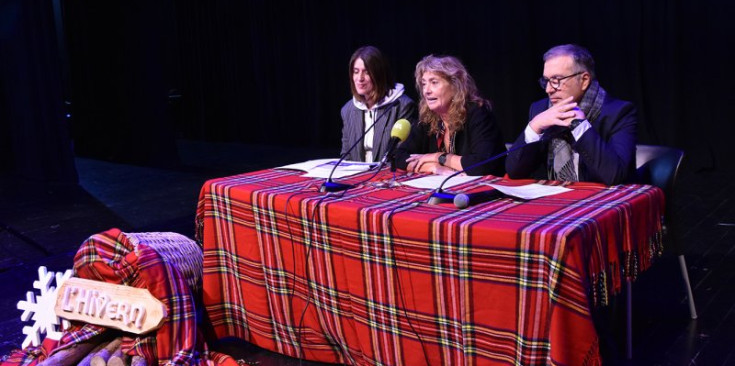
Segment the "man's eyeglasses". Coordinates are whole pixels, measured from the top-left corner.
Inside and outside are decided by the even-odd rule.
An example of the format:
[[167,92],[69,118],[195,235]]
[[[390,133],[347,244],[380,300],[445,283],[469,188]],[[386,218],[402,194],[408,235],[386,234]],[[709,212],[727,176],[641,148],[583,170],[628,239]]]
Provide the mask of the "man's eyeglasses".
[[540,85],[542,89],[546,90],[548,84],[550,84],[553,89],[558,90],[560,89],[562,81],[569,78],[582,74],[585,71],[581,71],[567,76],[561,77],[556,77],[548,78],[542,77],[538,80]]

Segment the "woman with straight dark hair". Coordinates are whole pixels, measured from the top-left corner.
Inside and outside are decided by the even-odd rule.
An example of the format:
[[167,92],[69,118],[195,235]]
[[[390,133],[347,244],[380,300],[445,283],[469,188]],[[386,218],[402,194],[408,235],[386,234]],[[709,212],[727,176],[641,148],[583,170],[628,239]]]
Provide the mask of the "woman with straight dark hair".
[[[341,115],[343,122],[341,156],[348,154],[346,160],[374,162],[380,160],[385,153],[390,137],[391,130],[395,122],[400,119],[406,119],[413,124],[416,119],[416,106],[413,100],[404,93],[404,86],[396,82],[388,61],[378,49],[372,46],[364,46],[354,52],[349,63],[350,84],[353,98],[344,105],[341,110]],[[364,133],[365,139],[350,151],[350,147],[357,143]]]

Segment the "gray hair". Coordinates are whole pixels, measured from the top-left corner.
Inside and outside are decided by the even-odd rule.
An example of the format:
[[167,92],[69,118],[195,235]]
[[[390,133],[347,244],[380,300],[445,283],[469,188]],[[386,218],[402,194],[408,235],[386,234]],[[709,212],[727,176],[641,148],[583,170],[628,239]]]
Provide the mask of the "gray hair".
[[585,71],[589,73],[592,80],[596,80],[595,65],[593,57],[587,49],[581,46],[574,44],[567,44],[563,45],[560,45],[550,48],[543,56],[544,63],[550,59],[561,56],[571,56],[577,69],[576,72]]

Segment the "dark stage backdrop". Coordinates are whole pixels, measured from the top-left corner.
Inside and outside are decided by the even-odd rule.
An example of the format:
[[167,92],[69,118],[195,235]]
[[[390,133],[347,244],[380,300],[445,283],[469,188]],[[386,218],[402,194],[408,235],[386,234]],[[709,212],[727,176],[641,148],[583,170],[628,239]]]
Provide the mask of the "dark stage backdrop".
[[57,30],[52,1],[0,0],[0,177],[8,175],[17,176],[27,180],[71,184],[77,184],[77,175],[73,159],[71,141],[69,137],[69,121],[66,117],[65,101],[66,95],[63,85],[62,60],[58,35],[63,33]]
[[599,81],[613,96],[635,102],[640,112],[639,142],[684,147],[692,169],[733,168],[733,112],[735,97],[731,67],[735,37],[733,5],[719,0],[641,1],[574,0],[552,1],[366,1],[206,1],[184,0],[130,1],[62,1],[69,76],[67,81],[73,110],[72,133],[78,155],[149,164],[175,162],[175,138],[296,146],[333,147],[337,155],[341,132],[340,107],[350,98],[347,61],[356,47],[372,43],[389,55],[399,79],[416,99],[413,70],[417,61],[426,54],[452,54],[463,60],[484,95],[492,100],[506,140],[511,142],[526,124],[529,103],[544,96],[536,81],[542,72],[542,53],[552,45],[575,42],[588,47],[596,58]]

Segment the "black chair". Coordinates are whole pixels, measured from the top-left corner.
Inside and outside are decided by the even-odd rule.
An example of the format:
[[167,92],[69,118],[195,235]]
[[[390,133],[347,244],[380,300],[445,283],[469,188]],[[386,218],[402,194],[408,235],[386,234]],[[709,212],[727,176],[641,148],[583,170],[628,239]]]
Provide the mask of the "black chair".
[[[677,245],[678,237],[676,233],[677,229],[674,206],[675,197],[675,184],[678,170],[684,155],[683,151],[675,148],[649,145],[636,145],[636,168],[637,182],[657,186],[663,190],[666,200],[664,231],[667,241],[667,247],[678,253],[678,258],[687,293],[691,319],[696,319],[697,315],[685,259],[682,248]],[[632,288],[631,283],[627,283],[626,289],[627,295],[626,309],[627,323],[627,341],[626,352],[628,359],[632,358]]]

